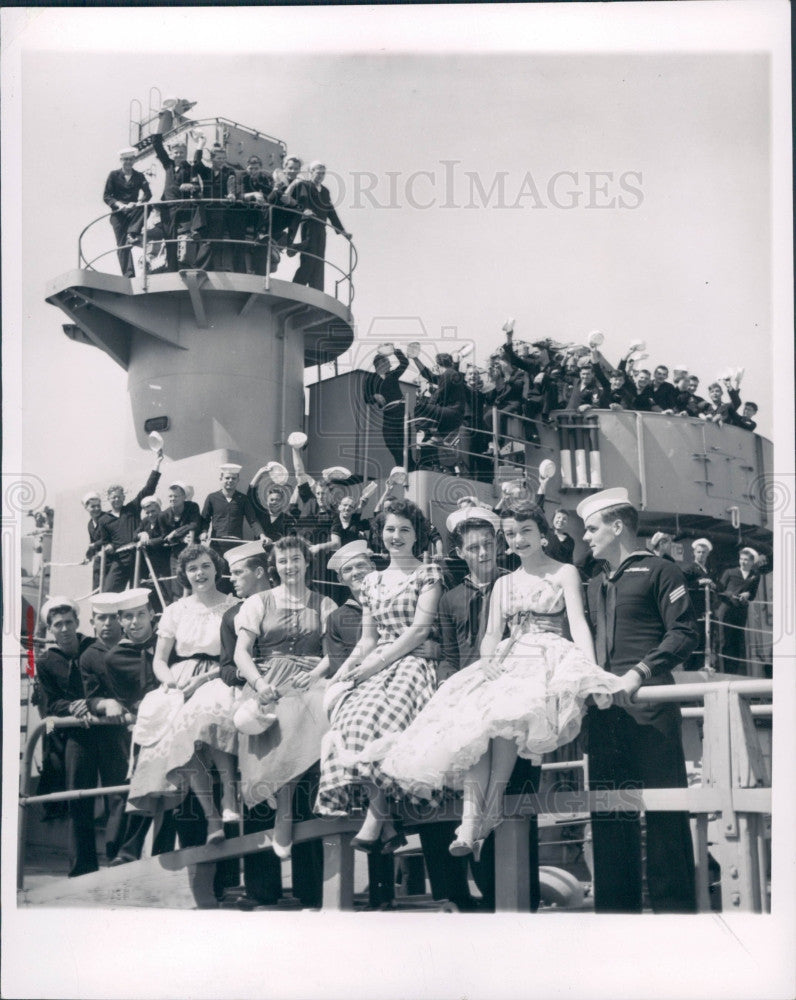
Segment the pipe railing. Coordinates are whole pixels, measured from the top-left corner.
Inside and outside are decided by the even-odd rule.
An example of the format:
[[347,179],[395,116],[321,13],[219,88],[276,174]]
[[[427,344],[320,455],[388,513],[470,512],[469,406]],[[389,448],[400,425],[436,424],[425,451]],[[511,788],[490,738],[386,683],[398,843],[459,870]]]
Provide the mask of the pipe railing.
[[[263,253],[265,258],[265,273],[259,276],[265,279],[266,290],[270,290],[270,278],[275,269],[271,254],[272,250],[291,250],[291,244],[285,245],[273,239],[273,211],[296,216],[297,225],[307,218],[302,210],[279,205],[260,205],[239,200],[203,198],[193,198],[138,202],[132,211],[142,211],[140,242],[143,255],[141,276],[146,290],[150,273],[148,251],[154,243],[165,247],[173,245],[179,246],[185,239],[198,247],[206,244],[224,247],[242,247],[247,254]],[[263,225],[267,224],[267,238],[262,241],[255,239],[224,237],[210,238],[198,233],[181,234],[171,238],[164,236],[152,239],[148,228],[149,216],[152,210],[166,207],[176,211],[194,212],[200,205],[211,211],[226,211],[238,213],[260,213],[263,218]],[[317,260],[330,267],[341,276],[334,281],[334,296],[339,301],[345,301],[350,310],[354,297],[353,272],[358,263],[358,254],[352,240],[348,239],[348,270],[327,258],[301,248],[300,244],[293,245],[297,254]],[[115,246],[89,258],[84,252],[84,239],[87,233],[100,223],[118,213],[110,212],[93,219],[81,232],[78,239],[78,267],[96,271],[97,262],[126,249],[130,253],[136,242]],[[330,222],[311,216],[314,222],[334,232],[338,232]],[[339,293],[341,284],[348,287],[347,296],[342,300]]]
[[[699,910],[710,909],[708,874],[708,822],[713,815],[719,816],[714,850],[719,854],[724,908],[762,912],[769,908],[766,888],[767,858],[763,818],[771,812],[770,772],[757,740],[754,719],[768,714],[769,705],[749,705],[749,699],[770,699],[774,688],[771,681],[742,680],[644,687],[637,693],[636,702],[648,704],[704,702],[700,707],[705,729],[701,785],[684,788],[635,788],[556,791],[505,797],[503,805],[504,820],[496,830],[496,910],[527,911],[529,907],[529,877],[527,848],[530,816],[546,820],[578,816],[580,822],[588,812],[689,811],[693,817]],[[351,909],[353,905],[353,854],[350,843],[359,820],[329,818],[310,820],[294,825],[294,844],[321,838],[324,846],[324,909]],[[271,847],[271,834],[249,834],[211,846],[185,849],[151,859],[168,870],[242,856]],[[25,808],[37,799],[29,795],[30,766],[35,744],[46,726],[42,724],[33,732],[26,748],[21,779],[18,886],[23,887]],[[416,815],[406,804],[401,808],[405,827],[410,832],[425,822],[438,822],[439,813]],[[542,765],[545,770],[573,769],[584,764],[579,760]],[[448,802],[445,819],[460,815],[460,805]],[[58,728],[84,724],[78,719],[53,720]],[[94,789],[95,795],[108,794],[109,789]]]

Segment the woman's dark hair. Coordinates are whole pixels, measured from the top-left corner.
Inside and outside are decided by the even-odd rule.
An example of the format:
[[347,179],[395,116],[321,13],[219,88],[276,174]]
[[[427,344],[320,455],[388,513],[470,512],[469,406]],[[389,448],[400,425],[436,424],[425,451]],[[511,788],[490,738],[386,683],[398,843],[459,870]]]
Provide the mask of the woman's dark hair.
[[533,521],[537,525],[540,535],[545,536],[549,530],[549,526],[545,515],[540,506],[529,501],[520,499],[511,501],[501,514],[502,518],[512,518],[518,522]]
[[425,552],[429,545],[430,527],[428,520],[418,506],[406,499],[393,501],[387,514],[388,517],[392,515],[404,518],[410,522],[417,536],[412,552],[417,559]]
[[[306,576],[309,577],[312,557],[310,551],[309,545],[305,539],[299,536],[293,535],[289,535],[277,540],[272,546],[268,556],[268,567],[273,579],[281,581],[276,566],[276,557],[278,553],[296,550],[301,552],[307,565],[307,572]],[[306,580],[304,581],[311,583],[312,581]]]
[[227,570],[226,564],[222,557],[210,546],[199,544],[189,546],[183,550],[179,557],[177,575],[177,581],[183,589],[191,590],[186,571],[188,564],[204,556],[208,556],[214,564],[215,570],[215,580],[217,584]]

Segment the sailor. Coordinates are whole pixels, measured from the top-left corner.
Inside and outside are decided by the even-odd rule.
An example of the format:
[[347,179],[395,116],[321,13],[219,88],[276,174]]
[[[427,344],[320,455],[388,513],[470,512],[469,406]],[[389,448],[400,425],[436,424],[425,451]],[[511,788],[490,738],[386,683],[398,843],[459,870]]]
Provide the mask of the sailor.
[[[576,509],[585,526],[584,538],[596,559],[605,559],[609,568],[589,581],[587,592],[588,613],[594,636],[598,663],[623,678],[625,688],[614,695],[614,704],[606,711],[588,710],[589,782],[593,791],[626,787],[658,788],[687,787],[679,705],[671,703],[636,705],[633,698],[643,684],[674,684],[671,669],[686,661],[698,642],[696,622],[683,574],[676,565],[650,554],[637,540],[638,513],[624,488],[611,488],[583,500]],[[597,912],[641,912],[642,894],[641,828],[638,813],[592,812],[594,860],[595,908]],[[646,812],[647,887],[654,912],[696,912],[694,861],[688,812]]]
[[100,554],[106,539],[101,525],[107,520],[107,514],[102,510],[100,494],[95,491],[91,491],[84,495],[81,501],[90,518],[87,527],[90,543],[85,556],[86,562],[93,561],[93,576],[92,589],[97,591],[100,586],[100,573],[101,561]]
[[263,541],[267,537],[258,519],[250,499],[237,488],[240,476],[241,466],[235,463],[224,463],[219,466],[219,474],[221,489],[211,493],[207,496],[201,512],[203,534],[202,539],[230,539],[215,546],[222,556],[226,549],[235,544],[234,539],[243,540],[243,523],[244,517],[256,535]]
[[671,554],[671,550],[673,539],[671,535],[665,532],[658,531],[653,534],[650,540],[649,547],[653,554],[661,558],[669,560],[671,562],[675,561]]
[[141,516],[141,500],[145,497],[153,494],[160,478],[160,467],[163,457],[163,451],[159,448],[154,466],[143,487],[130,502],[125,503],[125,492],[123,486],[116,484],[109,486],[107,492],[110,508],[102,527],[106,541],[105,550],[108,556],[107,563],[107,574],[104,583],[105,591],[119,592],[132,582],[135,560],[134,552],[136,535],[139,529]]
[[[296,521],[287,511],[289,503],[289,492],[284,485],[275,481],[273,476],[283,473],[286,480],[288,471],[278,462],[269,462],[255,473],[249,485],[247,495],[255,511],[266,536],[266,545],[283,537],[296,533]],[[261,499],[261,492],[265,492],[265,505]]]
[[[189,199],[199,191],[199,185],[191,181],[193,169],[187,160],[187,147],[184,139],[179,139],[170,146],[170,155],[164,150],[163,135],[173,127],[173,116],[171,110],[163,109],[160,113],[158,128],[152,136],[152,143],[155,153],[165,172],[162,200],[172,202]],[[189,230],[193,210],[190,206],[184,207],[177,204],[160,206],[161,221],[167,241],[166,253],[169,271],[176,271],[178,262],[178,234]]]
[[122,275],[131,278],[135,276],[131,253],[129,246],[137,242],[140,237],[143,220],[143,210],[139,205],[139,200],[146,202],[151,200],[152,194],[147,180],[143,173],[132,168],[138,152],[130,146],[119,151],[121,167],[110,172],[107,178],[102,198],[112,211],[109,218],[119,250],[117,251]]
[[297,248],[301,250],[300,265],[293,278],[294,283],[301,284],[324,291],[324,260],[326,244],[326,225],[327,219],[337,233],[350,240],[352,235],[346,231],[337,214],[328,189],[322,182],[326,172],[326,166],[318,160],[309,166],[309,179],[295,181],[287,190],[286,195],[296,200],[298,207],[303,213],[301,225],[301,241]]
[[154,587],[150,576],[148,560],[164,596],[164,611],[168,592],[166,579],[170,574],[170,553],[164,542],[165,534],[160,521],[161,511],[161,504],[157,496],[148,496],[141,500],[142,521],[137,536],[137,546],[146,552],[146,559],[142,568],[141,581]]
[[547,555],[559,562],[569,564],[573,564],[574,547],[575,543],[573,538],[565,530],[568,523],[568,513],[562,507],[555,511],[552,521],[552,528],[548,531],[544,540],[546,543],[545,548]]
[[[438,611],[442,648],[438,669],[438,680],[441,684],[456,672],[475,662],[478,658],[489,609],[491,594],[496,580],[506,574],[497,563],[497,533],[500,528],[500,518],[492,510],[476,506],[459,509],[447,518],[446,527],[455,545],[456,554],[467,564],[468,574],[460,585],[443,593]],[[455,838],[456,821],[423,825],[420,835],[432,885],[436,876],[446,887],[445,895],[463,909],[495,910],[494,833],[487,837],[478,862],[469,859],[473,877],[483,898],[479,908],[470,897],[467,887],[465,858],[451,858],[447,848]],[[518,758],[511,775],[506,793],[515,794],[538,790],[541,772],[525,758]],[[530,879],[530,910],[535,912],[539,906],[538,829],[536,818],[531,818],[528,847]]]
[[168,507],[160,514],[159,521],[165,547],[170,550],[169,565],[169,582],[162,588],[167,600],[175,601],[182,596],[182,588],[177,579],[180,554],[186,546],[193,544],[201,529],[201,515],[198,505],[190,498],[193,494],[192,490],[183,480],[174,480],[168,486]]
[[[79,663],[85,698],[91,714],[98,717],[121,717],[126,709],[115,700],[105,684],[105,655],[122,640],[122,630],[118,615],[119,594],[110,592],[93,595],[91,599],[91,622],[97,638],[80,656]],[[83,777],[86,782],[78,787],[92,788],[101,782],[103,786],[117,786],[126,783],[129,753],[129,734],[124,726],[97,726],[87,731],[93,744],[94,758],[93,774],[89,774],[88,766]],[[109,796],[109,815],[105,831],[105,851],[108,861],[112,861],[118,853],[125,827],[125,798],[121,795]]]
[[408,367],[409,359],[400,349],[394,348],[393,352],[398,362],[397,366],[391,369],[389,356],[380,353],[376,354],[373,361],[374,371],[367,375],[364,385],[364,399],[366,404],[376,406],[382,414],[382,434],[385,446],[398,466],[403,466],[405,403],[404,396],[400,386],[400,378]]
[[[248,909],[258,905],[273,905],[282,897],[281,863],[274,852],[266,850],[244,856],[244,882],[247,896],[239,901],[240,908]],[[270,589],[266,552],[261,541],[251,541],[228,550],[225,557],[229,566],[232,585],[236,596],[243,601],[254,594]],[[238,673],[234,658],[236,642],[235,621],[242,603],[225,611],[221,624],[220,679],[230,687],[243,687],[245,682]],[[244,807],[244,834],[252,833],[273,829],[275,813],[264,801],[251,809]],[[293,850],[300,856],[301,845],[296,845]]]
[[[146,588],[133,588],[116,595],[115,605],[123,635],[120,641],[105,653],[102,662],[93,661],[83,669],[93,708],[98,715],[117,716],[124,712],[135,713],[145,695],[159,686],[152,665],[157,638],[154,613],[150,604],[150,590]],[[140,859],[145,838],[153,818],[145,815],[127,813],[125,820],[121,841],[111,866],[117,866]],[[171,810],[163,814],[156,829],[152,849],[153,855],[173,850],[175,843],[175,818]],[[129,758],[131,740],[125,729],[125,764]]]
[[755,567],[758,557],[757,550],[744,546],[739,553],[739,566],[724,571],[718,585],[718,595],[719,605],[717,616],[719,627],[719,648],[721,659],[721,668],[724,673],[741,674],[746,672],[746,643],[745,628],[747,621],[749,604],[755,599],[760,581],[760,576]]
[[[40,618],[53,640],[36,660],[36,673],[45,702],[45,711],[48,716],[73,717],[83,720],[86,728],[79,727],[64,729],[65,755],[65,786],[68,791],[92,786],[96,770],[96,756],[93,738],[89,729],[90,711],[86,702],[79,665],[80,655],[93,643],[93,639],[78,632],[79,610],[75,601],[65,595],[53,595],[41,607]],[[97,870],[94,822],[94,798],[72,800],[69,804],[70,826],[70,878]]]
[[[708,610],[715,614],[716,597],[715,599],[716,584],[715,575],[706,563],[713,548],[712,543],[705,537],[694,540],[691,544],[694,562],[682,568],[688,585],[690,598],[699,622],[699,644],[692,654],[685,669],[690,670],[699,670],[705,666],[705,649],[706,637],[703,623]],[[713,650],[711,650],[711,661],[713,656]]]

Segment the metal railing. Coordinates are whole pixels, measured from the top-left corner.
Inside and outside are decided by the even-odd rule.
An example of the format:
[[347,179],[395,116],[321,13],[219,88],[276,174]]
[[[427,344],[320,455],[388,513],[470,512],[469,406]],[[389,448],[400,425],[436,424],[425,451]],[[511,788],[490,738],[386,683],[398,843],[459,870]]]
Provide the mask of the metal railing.
[[[221,251],[226,247],[239,248],[248,255],[262,254],[265,261],[265,273],[256,275],[264,279],[266,291],[270,290],[271,278],[279,263],[275,265],[271,256],[294,248],[296,253],[329,267],[340,276],[334,280],[334,297],[351,308],[355,294],[352,276],[358,262],[358,254],[352,240],[348,240],[348,260],[346,268],[301,246],[281,244],[273,238],[273,215],[274,211],[295,216],[297,227],[309,218],[315,223],[337,233],[333,225],[314,216],[307,216],[300,210],[278,205],[258,205],[239,200],[202,198],[140,202],[131,211],[143,213],[139,241],[114,246],[90,257],[84,251],[84,242],[88,233],[100,223],[119,213],[109,212],[94,219],[81,231],[78,240],[78,267],[93,270],[103,270],[95,266],[98,262],[124,251],[130,254],[136,245],[142,248],[142,267],[141,278],[144,290],[148,289],[149,278],[152,272],[149,256],[154,245],[163,247],[189,245],[199,248],[209,244],[214,252]],[[192,213],[202,206],[208,211],[244,213],[259,213],[262,217],[262,225],[257,228],[259,233],[267,233],[262,240],[245,238],[241,239],[227,236],[211,238],[193,230],[170,238],[165,235],[153,238],[150,234],[149,225],[151,212],[162,207]],[[184,264],[184,268],[191,269],[191,264]],[[161,273],[165,269],[158,268],[156,273]]]
[[[763,819],[771,813],[771,771],[757,736],[755,719],[772,714],[772,682],[747,680],[644,687],[636,694],[639,704],[701,702],[697,709],[685,709],[686,716],[701,715],[704,732],[701,784],[683,788],[623,788],[619,790],[569,790],[505,797],[503,805],[504,820],[495,832],[496,909],[500,911],[528,911],[530,895],[528,843],[530,817],[558,822],[569,817],[580,823],[588,812],[688,811],[691,815],[696,867],[698,908],[702,913],[711,909],[708,867],[708,824],[714,820],[714,846],[721,868],[723,908],[766,913],[769,908],[766,882],[769,860]],[[358,820],[329,818],[304,821],[294,826],[293,843],[322,839],[324,850],[323,908],[339,910],[352,909],[354,861],[351,840],[359,824]],[[217,845],[191,848],[153,857],[150,861],[169,871],[199,863],[210,863],[270,848],[271,835],[259,833],[240,836]],[[35,743],[45,729],[44,723],[31,734],[24,758],[19,808],[18,887],[24,886],[25,809],[35,802],[53,798],[29,796],[29,772]],[[417,816],[404,807],[405,828],[410,832],[426,822],[438,822],[438,814]],[[61,798],[115,793],[124,794],[125,786],[54,794]],[[582,766],[581,760],[543,765],[543,769],[558,770]],[[83,725],[78,719],[51,720],[57,728]],[[750,705],[750,699],[765,700],[765,705]],[[94,724],[109,724],[111,720],[94,720]]]

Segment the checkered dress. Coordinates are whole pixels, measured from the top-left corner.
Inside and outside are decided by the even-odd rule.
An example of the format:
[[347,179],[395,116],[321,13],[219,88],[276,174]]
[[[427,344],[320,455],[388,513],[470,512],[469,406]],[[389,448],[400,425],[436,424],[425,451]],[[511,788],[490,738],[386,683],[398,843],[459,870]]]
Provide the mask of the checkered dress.
[[[436,688],[435,660],[409,654],[381,670],[347,693],[334,711],[331,730],[322,741],[321,777],[316,810],[322,814],[350,812],[364,805],[358,786],[365,779],[390,790],[390,782],[382,778],[378,763],[361,763],[348,767],[340,759],[340,751],[359,754],[370,743],[388,733],[403,731],[430,700]],[[420,594],[442,582],[441,569],[432,565],[423,565],[413,572],[398,587],[387,591],[382,582],[383,573],[373,573],[364,580],[361,596],[362,605],[370,612],[378,628],[378,646],[390,645],[404,635],[413,622]]]

